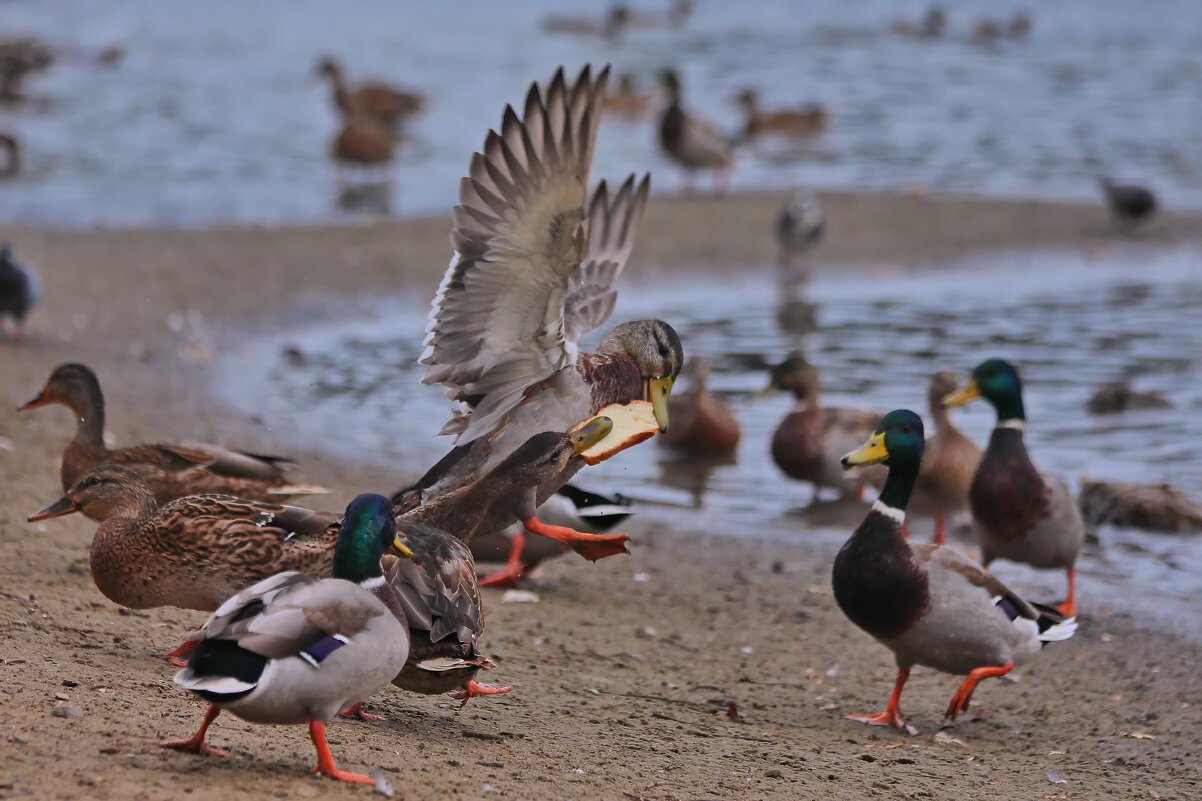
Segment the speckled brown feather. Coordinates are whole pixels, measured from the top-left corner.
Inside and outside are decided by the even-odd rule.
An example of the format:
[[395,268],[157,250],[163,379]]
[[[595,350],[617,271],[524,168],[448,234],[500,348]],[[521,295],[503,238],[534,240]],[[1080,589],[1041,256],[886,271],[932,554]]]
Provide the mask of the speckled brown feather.
[[333,547],[338,535],[337,515],[217,495],[184,498],[171,503],[151,515],[136,518],[116,517],[102,522],[93,539],[90,558],[94,581],[104,595],[119,604],[133,608],[169,606],[210,611],[241,589],[273,574],[290,570],[321,577],[332,575]]
[[[402,520],[398,522],[398,534],[414,554],[410,559],[397,559],[387,566],[387,576],[403,608],[410,627],[410,651],[405,667],[392,683],[406,690],[427,694],[440,694],[456,689],[472,679],[489,662],[478,654],[477,645],[485,627],[481,594],[470,549],[457,538],[435,528]],[[463,666],[448,670],[426,670],[420,663],[441,658],[464,661]]]

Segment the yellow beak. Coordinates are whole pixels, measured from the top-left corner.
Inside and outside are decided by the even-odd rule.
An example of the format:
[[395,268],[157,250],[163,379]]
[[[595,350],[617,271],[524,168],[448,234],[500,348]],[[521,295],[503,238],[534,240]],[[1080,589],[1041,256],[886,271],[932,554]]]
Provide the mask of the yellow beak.
[[941,402],[944,407],[957,407],[966,405],[972,401],[981,397],[979,386],[976,379],[970,379],[965,386],[955,392],[944,397]]
[[655,379],[649,379],[648,384],[648,392],[653,408],[653,414],[660,427],[661,432],[667,432],[669,424],[668,402],[674,382],[672,376]]
[[414,553],[401,538],[399,534],[394,539],[393,548],[399,553],[406,558],[412,558]]
[[874,432],[866,443],[858,449],[849,453],[842,457],[841,464],[845,470],[858,466],[874,464],[884,461],[889,455],[888,451],[885,445],[885,436],[883,432]]
[[569,438],[575,453],[579,454],[588,450],[605,438],[613,429],[613,420],[606,416],[598,416],[571,434]]

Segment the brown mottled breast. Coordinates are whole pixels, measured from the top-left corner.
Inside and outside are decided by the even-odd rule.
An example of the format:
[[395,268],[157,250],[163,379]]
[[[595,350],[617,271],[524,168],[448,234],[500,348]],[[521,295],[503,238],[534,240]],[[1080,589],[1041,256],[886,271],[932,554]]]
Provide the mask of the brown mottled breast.
[[800,480],[812,480],[823,472],[824,466],[821,417],[818,409],[806,408],[790,412],[782,421],[774,433],[771,446],[772,457],[780,469],[789,477]]
[[625,404],[635,400],[645,399],[645,382],[641,376],[639,368],[632,358],[625,354],[599,353],[582,353],[577,361],[576,367],[590,388],[593,402],[593,413],[611,403]]
[[969,502],[974,517],[992,536],[1004,539],[1019,538],[1049,513],[1049,489],[1032,463],[1025,447],[1021,430],[1006,428],[995,428],[969,491]]
[[841,609],[854,624],[877,638],[888,639],[901,634],[927,611],[930,601],[928,578],[924,569],[915,561],[911,550],[895,524],[879,512],[872,511],[836,556],[832,576],[834,595]]

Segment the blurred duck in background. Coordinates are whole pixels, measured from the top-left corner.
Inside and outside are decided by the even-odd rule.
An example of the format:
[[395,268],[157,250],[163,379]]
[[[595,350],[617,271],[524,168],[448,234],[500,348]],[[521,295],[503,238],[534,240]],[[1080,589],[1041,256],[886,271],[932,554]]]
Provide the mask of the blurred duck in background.
[[21,172],[20,146],[18,140],[11,134],[4,132],[0,132],[0,151],[3,151],[5,160],[0,166],[0,180],[16,177]]
[[766,134],[801,136],[816,134],[824,130],[829,122],[829,112],[819,104],[808,104],[795,108],[765,110],[761,108],[758,93],[754,88],[745,88],[737,95],[735,101],[744,113],[744,122],[741,134],[744,141]]
[[930,381],[928,393],[928,408],[935,430],[934,435],[926,439],[924,453],[910,503],[910,509],[914,514],[935,517],[934,544],[944,544],[946,537],[946,522],[948,518],[967,510],[969,489],[981,460],[982,450],[952,423],[943,399],[955,391],[959,382],[955,372],[942,371],[935,374]]
[[733,148],[731,142],[717,130],[715,126],[700,116],[685,109],[682,104],[682,88],[678,73],[671,68],[660,73],[661,85],[667,94],[668,104],[661,114],[659,129],[659,142],[666,155],[685,170],[686,177],[685,190],[691,191],[694,172],[701,169],[714,170],[714,191],[724,191],[729,182],[729,172],[733,162]]
[[678,29],[683,27],[692,15],[694,8],[693,0],[672,0],[668,10],[662,13],[634,10],[630,16],[630,25],[634,28],[661,28]]
[[17,102],[24,99],[23,84],[27,76],[47,69],[54,63],[55,57],[54,50],[47,44],[31,37],[14,37],[12,38],[0,38],[0,102]]
[[1119,184],[1107,177],[1100,177],[1099,183],[1103,191],[1107,205],[1117,225],[1128,232],[1151,219],[1158,207],[1157,199],[1152,191],[1142,186],[1131,184]]
[[24,325],[26,317],[39,299],[40,287],[34,271],[30,267],[20,264],[15,257],[11,244],[5,243],[0,249],[0,326],[7,330],[14,340],[19,341],[24,338]]
[[897,20],[892,24],[891,29],[895,34],[914,38],[938,38],[945,32],[947,23],[947,15],[941,6],[930,6],[920,21],[906,20]]
[[633,75],[629,73],[623,73],[618,78],[617,85],[605,96],[604,105],[606,112],[628,118],[639,118],[646,114],[651,106],[651,97],[639,90]]
[[344,118],[342,125],[331,145],[331,155],[335,161],[343,165],[367,167],[380,167],[391,163],[394,157],[398,142],[397,136],[389,129],[383,126],[376,118],[366,114],[354,113]]
[[813,195],[798,191],[788,199],[779,212],[774,227],[774,233],[779,255],[779,263],[783,266],[794,264],[806,253],[817,246],[822,240],[825,230],[825,215],[821,206]]
[[736,452],[741,433],[739,425],[728,405],[710,392],[708,386],[710,368],[708,360],[699,355],[687,358],[669,403],[669,417],[672,421],[672,426],[657,439],[662,446],[696,455],[727,456]]
[[1029,13],[1021,10],[1015,12],[1008,21],[997,19],[987,18],[977,21],[973,29],[973,41],[979,44],[991,44],[1003,39],[1025,39],[1031,32],[1033,25],[1032,19]]
[[602,20],[589,17],[559,16],[549,16],[543,20],[542,30],[552,33],[562,33],[583,36],[598,36],[611,40],[619,38],[631,24],[632,16],[630,8],[623,4],[613,4]]
[[317,73],[331,84],[333,105],[347,118],[369,118],[385,128],[394,129],[400,125],[409,117],[421,111],[425,105],[425,99],[421,94],[380,82],[365,82],[354,86],[347,82],[343,68],[337,60],[328,56],[319,60]]
[[780,390],[791,392],[797,403],[779,424],[772,438],[771,449],[773,460],[787,477],[813,484],[815,501],[821,489],[826,487],[838,490],[841,495],[862,497],[865,484],[884,478],[879,468],[870,468],[868,472],[845,472],[840,463],[841,456],[860,444],[871,434],[880,418],[880,414],[872,411],[842,407],[821,408],[820,399],[821,387],[817,368],[808,362],[799,351],[793,351],[781,363],[772,368],[770,384],[765,392]]

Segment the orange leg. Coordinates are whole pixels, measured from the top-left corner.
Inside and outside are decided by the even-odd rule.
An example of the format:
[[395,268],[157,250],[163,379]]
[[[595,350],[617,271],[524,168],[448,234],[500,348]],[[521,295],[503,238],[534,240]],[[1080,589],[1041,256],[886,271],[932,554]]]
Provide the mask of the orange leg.
[[480,586],[511,587],[516,587],[527,571],[527,566],[521,559],[526,534],[522,531],[517,531],[511,539],[511,549],[506,562],[506,567],[501,570],[488,575],[479,581]]
[[911,536],[908,524],[908,520],[904,520],[902,524],[902,534],[904,539],[909,540]]
[[363,711],[361,702],[358,702],[341,711],[339,715],[343,717],[354,718],[367,722],[377,722],[386,720],[385,716],[368,713]]
[[529,532],[550,538],[568,545],[585,558],[593,562],[609,556],[628,552],[626,545],[630,538],[624,534],[591,534],[579,532],[567,527],[546,524],[533,516],[522,521],[524,526]]
[[1008,662],[1003,665],[977,668],[971,671],[954,694],[945,714],[947,718],[954,720],[958,715],[967,711],[973,692],[980,681],[987,678],[1004,676],[1013,669],[1013,662]]
[[204,741],[208,729],[220,713],[221,709],[217,704],[211,704],[206,712],[203,722],[194,735],[187,739],[172,740],[161,743],[160,747],[193,753],[203,754],[213,756],[228,756],[228,752],[210,747]]
[[461,687],[448,693],[451,698],[461,701],[461,709],[471,698],[482,695],[496,695],[510,693],[511,687],[507,685],[497,685],[485,684],[470,680]]
[[186,667],[191,654],[198,646],[201,641],[195,640],[186,640],[171,651],[157,654],[158,657],[167,661],[172,665],[178,668]]
[[845,714],[845,718],[870,725],[889,726],[900,730],[904,728],[904,723],[900,706],[900,697],[904,686],[910,674],[910,668],[899,667],[894,686],[885,710],[878,714]]
[[946,541],[946,523],[944,513],[937,513],[935,521],[935,529],[933,543],[937,545],[943,545]]
[[1075,580],[1075,568],[1069,568],[1067,571],[1067,598],[1054,606],[1060,613],[1066,617],[1076,617]]
[[318,755],[318,764],[310,771],[339,781],[359,783],[374,784],[375,780],[371,777],[365,774],[343,771],[338,768],[329,749],[325,734],[325,724],[320,721],[314,720],[309,723],[310,735]]

